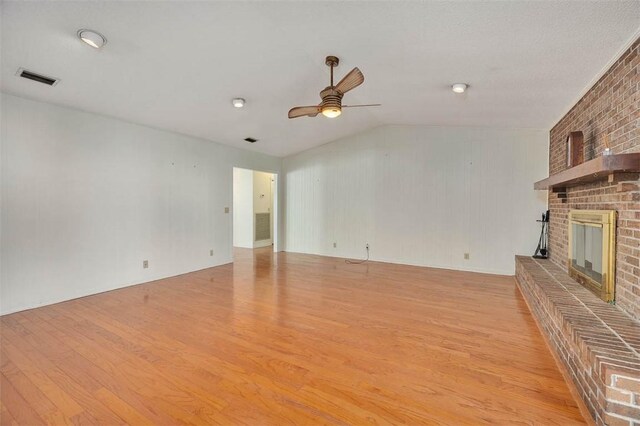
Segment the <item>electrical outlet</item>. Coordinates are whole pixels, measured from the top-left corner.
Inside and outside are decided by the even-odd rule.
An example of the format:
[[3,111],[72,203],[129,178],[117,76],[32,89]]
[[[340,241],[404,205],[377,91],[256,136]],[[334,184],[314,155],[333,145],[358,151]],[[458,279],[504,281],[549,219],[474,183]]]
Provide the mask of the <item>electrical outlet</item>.
[[370,250],[368,249],[370,248],[368,243],[366,243],[366,250]]
[[333,248],[336,248],[337,247],[337,243],[335,242],[333,242]]
[[210,251],[210,256],[213,256],[214,252],[212,248]]
[[146,269],[149,267],[149,261],[147,260],[143,260],[143,268]]
[[469,253],[464,253],[464,258],[465,260],[469,260],[470,256]]
[[224,209],[224,213],[229,213],[229,207],[225,207]]

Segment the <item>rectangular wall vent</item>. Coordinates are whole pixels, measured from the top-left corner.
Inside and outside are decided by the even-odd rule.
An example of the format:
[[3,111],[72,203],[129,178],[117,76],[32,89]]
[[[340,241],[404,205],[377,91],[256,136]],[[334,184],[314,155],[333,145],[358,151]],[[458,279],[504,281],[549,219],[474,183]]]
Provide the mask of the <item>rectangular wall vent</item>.
[[267,240],[271,239],[271,235],[270,224],[271,226],[270,213],[269,212],[265,213],[255,213],[255,241],[260,241]]
[[248,142],[253,143],[257,142],[257,139],[250,137],[246,137],[248,138],[243,139]]
[[22,68],[19,68],[16,74],[17,75],[24,78],[45,84],[51,86],[55,86],[59,81],[59,79],[54,78],[46,76],[29,71]]

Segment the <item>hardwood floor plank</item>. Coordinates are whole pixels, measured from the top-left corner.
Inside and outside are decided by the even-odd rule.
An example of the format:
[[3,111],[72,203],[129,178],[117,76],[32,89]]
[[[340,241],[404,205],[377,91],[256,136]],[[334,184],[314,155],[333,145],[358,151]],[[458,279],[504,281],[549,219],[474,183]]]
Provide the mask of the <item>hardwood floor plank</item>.
[[101,388],[93,393],[94,397],[108,407],[128,424],[135,425],[152,425],[155,423],[150,420],[117,396],[105,388]]
[[[9,341],[4,341],[3,344],[2,352],[15,368],[14,374],[20,373],[40,390],[67,418],[71,418],[82,412],[83,408],[53,380],[40,368],[26,356]],[[4,369],[3,365],[3,373],[6,374]]]
[[13,426],[18,424],[14,417],[11,414],[6,407],[2,401],[0,401],[0,424],[3,425],[9,425]]
[[69,417],[66,415],[43,394],[41,390],[19,369],[12,363],[10,362],[3,367],[2,372],[7,379],[30,405],[38,415],[41,418],[48,424],[71,424]]
[[[122,352],[111,342],[102,338],[99,334],[83,334],[77,330],[71,319],[65,315],[59,315],[57,319],[59,330],[50,330],[50,334],[63,333],[65,340],[85,358],[96,361],[97,365],[90,366],[90,371],[101,377],[99,383],[104,386],[113,388],[119,395],[128,394],[127,402],[139,410],[149,413],[149,417],[159,422],[175,422],[194,417],[194,412],[199,411],[201,416],[212,415],[210,405],[196,406],[199,410],[190,410],[189,408],[197,398],[166,380],[165,376],[154,369],[149,369],[149,362],[131,353]],[[86,390],[93,394],[97,389],[93,386]],[[175,381],[181,382],[180,377],[174,377]],[[105,376],[100,370],[107,372]]]
[[[24,340],[17,339],[10,330],[3,328],[3,347],[7,347],[7,341],[19,348],[31,363],[39,368],[42,374],[38,374],[38,381],[34,381],[50,399],[56,399],[56,404],[62,409],[76,410],[77,406],[97,419],[97,424],[122,424],[123,420],[116,416],[96,399],[79,383],[60,368],[66,364],[63,359],[56,359],[47,353],[28,346]],[[50,335],[39,333],[38,338],[44,340]],[[77,369],[76,374],[81,376],[88,373]],[[74,416],[71,420],[84,417],[81,413]],[[65,408],[68,403],[70,408]]]
[[2,391],[2,396],[3,404],[16,422],[23,425],[36,425],[45,424],[45,422],[37,413],[30,404],[15,388],[2,372],[0,375],[0,388]]
[[339,259],[291,253],[273,254],[267,249],[237,250],[235,263],[6,316],[0,317],[0,373],[9,390],[0,394],[2,424],[31,422],[65,424],[362,424],[366,423],[451,425],[504,424],[584,425],[584,421],[511,277],[376,263],[350,265]]

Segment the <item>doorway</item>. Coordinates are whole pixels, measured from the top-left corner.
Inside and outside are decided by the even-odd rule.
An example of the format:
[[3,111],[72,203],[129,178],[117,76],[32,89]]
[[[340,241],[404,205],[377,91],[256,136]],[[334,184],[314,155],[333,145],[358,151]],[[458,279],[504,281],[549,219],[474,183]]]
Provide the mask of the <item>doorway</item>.
[[277,245],[277,198],[277,174],[273,173],[235,167],[233,167],[233,244],[234,250],[238,248],[245,249],[253,249],[269,247],[274,251]]

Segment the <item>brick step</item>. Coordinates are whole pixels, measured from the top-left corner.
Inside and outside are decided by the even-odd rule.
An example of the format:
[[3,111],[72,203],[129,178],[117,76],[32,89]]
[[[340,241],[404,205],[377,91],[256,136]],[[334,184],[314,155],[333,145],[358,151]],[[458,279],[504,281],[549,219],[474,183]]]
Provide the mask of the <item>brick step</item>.
[[570,375],[575,386],[597,424],[611,424],[632,425],[640,420],[640,324],[613,305],[605,303],[570,277],[566,272],[550,261],[516,255],[516,275],[518,286],[552,347]]

